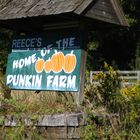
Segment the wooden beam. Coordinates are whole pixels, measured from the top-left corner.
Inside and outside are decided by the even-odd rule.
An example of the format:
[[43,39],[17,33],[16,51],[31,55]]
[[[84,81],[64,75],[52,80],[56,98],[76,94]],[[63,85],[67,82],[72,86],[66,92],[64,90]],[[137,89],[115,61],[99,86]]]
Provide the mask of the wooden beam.
[[80,23],[77,21],[66,21],[68,22],[63,22],[55,23],[47,24],[43,25],[43,29],[46,30],[59,29],[69,28],[78,27]]
[[120,2],[117,0],[110,0],[111,3],[114,9],[119,21],[122,26],[129,26],[128,22],[126,21],[125,16],[122,9]]
[[81,37],[82,41],[81,44],[82,42],[82,54],[81,58],[82,56],[81,61],[81,66],[80,75],[81,73],[80,78],[80,83],[79,98],[79,102],[80,104],[83,100],[83,98],[85,83],[85,78],[86,64],[86,54],[87,46],[88,38],[88,34],[87,25],[85,21],[82,21],[80,27],[80,29],[79,29],[81,33],[82,39]]

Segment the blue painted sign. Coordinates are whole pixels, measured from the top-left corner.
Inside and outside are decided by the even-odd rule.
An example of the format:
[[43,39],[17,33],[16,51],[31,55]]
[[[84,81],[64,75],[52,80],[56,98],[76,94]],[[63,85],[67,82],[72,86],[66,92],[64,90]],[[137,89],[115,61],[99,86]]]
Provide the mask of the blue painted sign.
[[78,91],[79,89],[80,79],[80,75],[81,55],[81,51],[82,50],[79,49],[75,50],[47,50],[31,51],[13,52],[9,54],[6,73],[6,84],[12,89],[20,89],[39,90],[47,90],[68,91]]
[[81,36],[79,32],[66,32],[68,33],[60,32],[53,32],[55,33],[50,33],[43,35],[38,35],[30,36],[32,35],[24,36],[25,35],[17,36],[13,37],[12,41],[11,42],[11,48],[14,50],[24,50],[31,49],[29,50],[38,49],[50,49],[65,50],[80,49],[80,37],[78,36]]

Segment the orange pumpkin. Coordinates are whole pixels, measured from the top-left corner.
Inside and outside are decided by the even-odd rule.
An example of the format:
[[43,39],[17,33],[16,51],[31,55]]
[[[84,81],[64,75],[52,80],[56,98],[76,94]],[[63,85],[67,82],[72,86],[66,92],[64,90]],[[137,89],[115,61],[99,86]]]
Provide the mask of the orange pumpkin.
[[35,64],[35,69],[37,73],[41,73],[43,71],[44,67],[44,60],[39,58],[38,59]]
[[76,57],[73,53],[73,51],[71,51],[71,53],[66,55],[65,58],[64,68],[63,66],[64,70],[64,72],[67,73],[72,73],[74,70],[76,66]]
[[51,59],[52,63],[52,69],[54,73],[58,73],[62,71],[64,63],[64,54],[61,52],[57,52],[55,49],[55,54],[53,54]]
[[50,58],[47,60],[46,61],[44,65],[44,69],[46,73],[49,73],[52,69],[52,62]]

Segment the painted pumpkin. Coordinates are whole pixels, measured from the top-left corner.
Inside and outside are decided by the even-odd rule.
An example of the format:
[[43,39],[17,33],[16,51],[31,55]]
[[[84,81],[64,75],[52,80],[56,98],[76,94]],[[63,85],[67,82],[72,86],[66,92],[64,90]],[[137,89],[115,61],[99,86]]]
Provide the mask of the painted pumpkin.
[[47,60],[46,61],[44,65],[44,69],[46,73],[49,73],[52,69],[52,62],[50,58]]
[[41,73],[43,71],[44,67],[44,60],[39,58],[38,59],[35,64],[35,69],[37,73]]
[[73,53],[73,51],[71,51],[71,53],[66,55],[65,58],[64,68],[63,66],[64,70],[65,73],[69,73],[73,72],[76,66],[76,57]]
[[64,63],[64,54],[61,52],[57,52],[55,49],[55,54],[53,54],[51,59],[52,63],[52,69],[54,73],[58,73],[62,71]]

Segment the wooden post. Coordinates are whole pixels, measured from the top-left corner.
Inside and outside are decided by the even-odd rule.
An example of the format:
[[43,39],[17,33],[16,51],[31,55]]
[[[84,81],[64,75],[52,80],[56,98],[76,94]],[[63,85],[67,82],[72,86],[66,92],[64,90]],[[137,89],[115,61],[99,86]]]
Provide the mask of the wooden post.
[[85,77],[86,63],[86,50],[88,39],[88,33],[86,23],[83,21],[82,21],[79,29],[82,36],[81,39],[82,48],[80,49],[82,49],[81,62],[80,77],[80,82],[79,91],[75,98],[77,105],[80,105],[82,103],[83,99],[84,90],[85,82]]
[[137,75],[138,79],[137,80],[137,84],[139,84],[140,82],[140,71],[137,71]]

